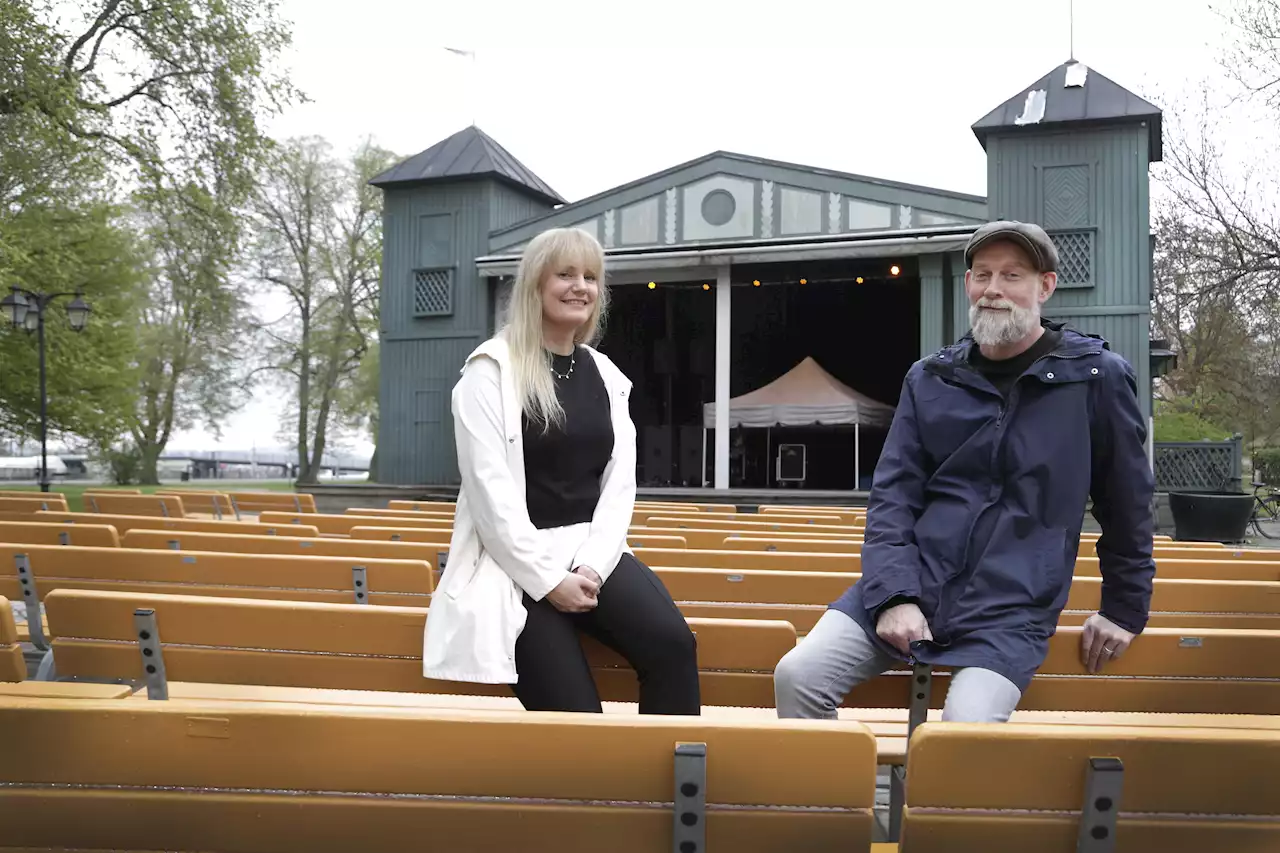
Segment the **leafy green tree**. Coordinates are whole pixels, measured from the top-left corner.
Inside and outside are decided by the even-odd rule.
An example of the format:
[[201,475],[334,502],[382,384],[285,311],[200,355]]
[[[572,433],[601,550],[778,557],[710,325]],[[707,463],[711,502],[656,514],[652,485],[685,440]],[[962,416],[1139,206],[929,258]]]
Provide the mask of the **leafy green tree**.
[[242,341],[247,322],[241,287],[233,271],[238,230],[236,220],[218,199],[209,197],[193,184],[182,192],[150,194],[139,199],[139,215],[149,256],[147,298],[140,313],[138,405],[129,420],[129,432],[139,454],[141,483],[158,484],[158,461],[175,429],[187,429],[200,420],[216,432],[219,422],[243,402],[242,369],[250,354]]

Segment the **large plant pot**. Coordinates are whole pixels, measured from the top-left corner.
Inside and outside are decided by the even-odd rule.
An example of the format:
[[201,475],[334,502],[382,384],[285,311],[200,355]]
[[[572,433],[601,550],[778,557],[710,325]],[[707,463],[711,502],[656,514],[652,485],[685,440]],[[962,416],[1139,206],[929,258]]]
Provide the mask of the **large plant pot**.
[[1254,504],[1254,496],[1249,494],[1218,492],[1182,492],[1169,494],[1169,504],[1175,525],[1175,540],[1190,541],[1237,543],[1245,540]]

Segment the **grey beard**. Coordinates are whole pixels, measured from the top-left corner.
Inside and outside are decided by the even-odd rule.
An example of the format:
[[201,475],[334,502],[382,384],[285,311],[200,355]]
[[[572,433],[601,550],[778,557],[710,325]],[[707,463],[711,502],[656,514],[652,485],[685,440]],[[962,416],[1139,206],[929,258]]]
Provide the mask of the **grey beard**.
[[1039,322],[1039,315],[1033,310],[1011,305],[1006,313],[996,313],[982,310],[978,305],[970,307],[970,320],[974,339],[979,345],[992,346],[1008,345],[1020,341],[1032,333]]

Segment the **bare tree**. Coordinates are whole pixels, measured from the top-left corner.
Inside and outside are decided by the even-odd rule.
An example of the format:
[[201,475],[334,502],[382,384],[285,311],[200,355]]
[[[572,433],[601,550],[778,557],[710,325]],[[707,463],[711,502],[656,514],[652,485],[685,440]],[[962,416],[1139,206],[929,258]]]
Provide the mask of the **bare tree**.
[[316,481],[332,427],[340,421],[350,386],[375,337],[381,248],[381,197],[366,182],[393,159],[389,153],[365,143],[349,163],[337,160],[324,140],[309,138],[288,142],[270,169],[257,203],[260,232],[258,259],[260,277],[288,297],[290,310],[277,321],[263,326],[269,368],[288,376],[296,394],[296,405],[287,417],[296,437],[300,482]]

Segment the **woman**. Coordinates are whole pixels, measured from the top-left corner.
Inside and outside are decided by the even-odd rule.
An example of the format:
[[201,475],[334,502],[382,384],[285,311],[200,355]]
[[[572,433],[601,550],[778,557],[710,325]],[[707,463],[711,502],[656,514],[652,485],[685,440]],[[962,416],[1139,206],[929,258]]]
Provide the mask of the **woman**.
[[506,327],[469,356],[451,396],[461,481],[448,565],[433,596],[425,637],[424,676],[453,681],[510,684],[526,710],[601,712],[601,702],[578,636],[588,634],[619,652],[638,673],[641,713],[699,715],[700,697],[694,636],[660,580],[631,554],[625,541],[635,497],[636,431],[629,414],[630,382],[609,359],[587,344],[597,338],[607,305],[603,249],[581,229],[553,229],[539,235],[526,247],[514,284]]

